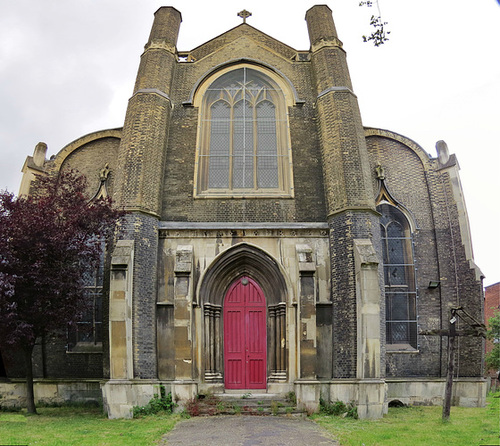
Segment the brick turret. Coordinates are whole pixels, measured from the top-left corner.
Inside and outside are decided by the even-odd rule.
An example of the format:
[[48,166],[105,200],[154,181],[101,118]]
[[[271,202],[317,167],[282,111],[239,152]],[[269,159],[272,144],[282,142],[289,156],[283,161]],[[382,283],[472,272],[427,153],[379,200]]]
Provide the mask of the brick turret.
[[329,215],[349,209],[374,209],[374,196],[370,176],[367,151],[357,98],[353,93],[344,50],[336,32],[331,11],[326,4],[312,7],[307,13],[306,17],[311,43],[311,60],[317,95],[317,109],[320,131],[326,194]]
[[[158,222],[161,211],[161,197],[163,186],[164,167],[166,158],[168,133],[173,105],[170,98],[172,81],[177,61],[176,43],[182,15],[173,7],[162,7],[156,13],[151,33],[142,55],[133,95],[129,102],[119,152],[119,166],[117,174],[116,202],[129,212],[123,223],[122,239],[130,243],[133,250],[127,272],[133,285],[131,298],[132,306],[132,320],[127,322],[133,327],[132,338],[134,343],[128,351],[128,356],[133,355],[133,378],[153,379],[157,377],[156,346],[156,324],[155,317],[157,269]],[[112,340],[114,334],[112,325],[109,332]]]
[[170,89],[176,62],[176,49],[177,37],[182,15],[173,7],[162,7],[156,13],[151,33],[142,56],[133,95],[128,106],[120,149],[119,164],[122,171],[117,177],[120,182],[117,188],[117,201],[128,210],[146,213],[156,216],[160,214],[160,196],[163,185],[162,181],[166,151],[167,134],[172,107],[170,96]]

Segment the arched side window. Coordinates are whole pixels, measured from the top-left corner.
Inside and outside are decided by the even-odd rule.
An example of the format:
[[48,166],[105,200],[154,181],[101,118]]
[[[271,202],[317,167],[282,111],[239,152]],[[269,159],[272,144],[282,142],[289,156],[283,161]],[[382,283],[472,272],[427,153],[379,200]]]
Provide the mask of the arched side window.
[[284,94],[278,83],[265,73],[249,67],[245,66],[225,72],[212,82],[204,92],[200,107],[200,126],[195,196],[291,196],[290,149],[287,120],[287,108]]
[[412,238],[409,222],[403,213],[394,206],[387,204],[381,204],[376,208],[382,214],[380,219],[383,250],[383,260],[386,304],[386,341],[389,349],[404,349],[410,347],[417,349],[417,319],[415,273]]
[[99,261],[92,267],[83,268],[82,274],[82,278],[84,285],[87,305],[81,320],[67,330],[67,351],[78,352],[102,352],[103,326],[103,293],[104,269],[105,243],[102,241]]

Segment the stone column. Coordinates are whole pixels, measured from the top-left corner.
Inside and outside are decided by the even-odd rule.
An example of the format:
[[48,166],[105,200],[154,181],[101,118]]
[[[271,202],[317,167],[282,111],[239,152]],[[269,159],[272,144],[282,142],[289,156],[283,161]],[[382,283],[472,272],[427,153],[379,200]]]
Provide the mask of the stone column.
[[190,245],[178,245],[176,252],[174,271],[175,275],[174,284],[174,349],[175,379],[173,385],[173,396],[184,402],[192,398],[196,395],[196,384],[193,380],[193,374],[194,366],[193,361],[194,357],[193,346],[193,329],[192,324],[193,310],[192,306],[193,288],[192,280],[193,262],[193,247]]
[[128,240],[119,240],[112,256],[111,267],[111,272],[109,306],[109,330],[110,352],[110,375],[111,379],[133,379],[132,323],[131,318],[131,303],[132,295],[134,241]]
[[379,276],[378,271],[379,261],[371,241],[367,239],[357,239],[354,241],[355,249],[354,253],[355,259],[356,289],[357,301],[357,378],[380,378],[381,374],[380,362],[381,358],[381,328]]
[[174,292],[174,336],[175,358],[175,379],[192,379],[192,361],[193,357],[192,352],[192,307],[191,278],[193,259],[193,247],[190,245],[179,245],[176,250]]
[[134,256],[134,240],[119,240],[112,255],[111,264],[110,293],[109,302],[109,326],[110,380],[105,383],[102,388],[104,406],[110,418],[130,418],[132,415],[131,411],[134,404],[138,404],[137,400],[138,394],[134,390],[131,381],[133,377],[132,319],[132,292]]
[[299,274],[299,282],[298,335],[299,349],[298,353],[299,357],[299,379],[295,381],[295,390],[297,398],[297,406],[302,409],[311,412],[317,411],[319,406],[320,384],[317,380],[317,336],[316,313],[316,300],[314,278],[314,274],[316,270],[316,266],[312,248],[308,245],[299,243],[296,247],[296,251]]
[[381,377],[381,299],[379,281],[379,261],[371,240],[367,239],[354,239],[354,247],[357,305],[357,365],[358,391],[358,414],[360,418],[381,418],[387,409],[386,396],[386,387],[385,382]]
[[316,316],[314,275],[316,267],[313,257],[312,249],[307,245],[296,245],[297,256],[298,260],[300,279],[299,302],[300,300],[300,323],[299,327],[300,337],[300,379],[316,379],[316,362],[317,358],[316,345]]

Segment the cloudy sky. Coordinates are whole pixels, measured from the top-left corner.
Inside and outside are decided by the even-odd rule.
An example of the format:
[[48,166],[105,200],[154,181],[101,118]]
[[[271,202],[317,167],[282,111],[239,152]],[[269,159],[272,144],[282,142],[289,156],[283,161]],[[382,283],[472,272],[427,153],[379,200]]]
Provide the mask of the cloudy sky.
[[359,0],[310,1],[306,0],[181,0],[0,0],[0,188],[17,192],[21,177],[20,171],[27,155],[32,155],[34,146],[40,141],[48,143],[50,156],[75,139],[89,132],[122,126],[128,99],[131,95],[141,53],[149,35],[154,13],[160,6],[173,5],[181,12],[183,19],[178,44],[178,50],[187,51],[239,24],[236,13],[245,8],[254,14],[247,23],[299,50],[309,49],[305,12],[316,3],[327,3],[332,10],[338,33],[346,51],[355,92],[358,96],[364,125],[393,130],[414,140],[434,157],[436,140],[445,139],[451,152],[457,155],[470,218],[476,262],[486,276],[485,285],[500,282],[500,145],[496,132],[500,126],[500,6],[496,0],[379,0],[383,19],[389,23],[390,41],[378,49],[363,42],[361,36],[370,32],[369,17],[377,8],[358,7]]

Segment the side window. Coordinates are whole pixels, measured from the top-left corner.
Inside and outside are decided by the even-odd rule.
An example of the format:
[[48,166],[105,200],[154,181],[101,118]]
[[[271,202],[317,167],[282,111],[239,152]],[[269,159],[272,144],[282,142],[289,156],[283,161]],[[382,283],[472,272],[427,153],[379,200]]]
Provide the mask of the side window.
[[382,204],[376,208],[382,215],[380,220],[383,249],[383,260],[386,304],[386,341],[388,348],[403,349],[407,347],[417,348],[417,325],[416,302],[415,270],[413,252],[412,237],[409,222],[403,213],[394,206],[387,204]]
[[196,185],[196,195],[205,196],[281,196],[291,194],[290,152],[287,119],[287,109],[283,92],[275,81],[260,71],[247,67],[241,67],[223,74],[210,84],[204,93],[200,111],[201,115],[200,126]]
[[100,261],[94,269],[89,269],[85,271],[83,277],[87,302],[87,308],[81,320],[74,326],[69,328],[67,334],[67,350],[74,352],[90,352],[102,350],[102,327],[103,315],[102,310],[104,266],[104,244],[103,244]]

